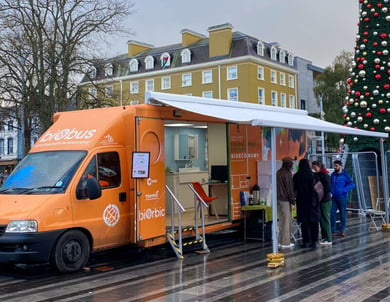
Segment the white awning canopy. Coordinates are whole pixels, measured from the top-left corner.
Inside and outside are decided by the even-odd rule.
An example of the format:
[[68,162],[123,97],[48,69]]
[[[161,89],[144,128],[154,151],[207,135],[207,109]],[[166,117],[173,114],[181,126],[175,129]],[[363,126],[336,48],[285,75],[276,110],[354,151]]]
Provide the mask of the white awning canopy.
[[145,103],[156,105],[166,105],[203,115],[210,116],[232,122],[243,124],[250,124],[254,126],[260,126],[318,131],[359,136],[368,136],[382,138],[388,138],[388,133],[361,130],[328,122],[309,116],[307,111],[303,110],[276,107],[242,102],[237,102],[207,98],[189,96],[154,92],[147,91],[145,97]]

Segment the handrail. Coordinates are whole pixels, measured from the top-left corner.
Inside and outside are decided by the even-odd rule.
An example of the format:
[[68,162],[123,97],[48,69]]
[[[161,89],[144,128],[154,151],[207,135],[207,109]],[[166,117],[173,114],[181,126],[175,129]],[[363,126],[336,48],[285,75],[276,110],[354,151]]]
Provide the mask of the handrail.
[[201,221],[202,227],[202,234],[203,240],[202,244],[204,249],[207,249],[207,247],[205,235],[205,225],[204,212],[204,208],[208,208],[209,206],[202,198],[193,187],[194,186],[190,183],[188,186],[194,194],[194,199],[195,219],[195,225],[196,239],[199,239],[199,234],[198,230],[199,222],[198,224],[197,205],[197,200],[201,201],[200,202]]
[[174,219],[175,209],[177,209],[178,219],[178,227],[179,243],[180,251],[182,251],[182,213],[186,212],[186,211],[182,205],[167,185],[165,185],[166,189],[168,192],[170,196],[171,200],[171,234],[174,235],[175,230],[175,226]]

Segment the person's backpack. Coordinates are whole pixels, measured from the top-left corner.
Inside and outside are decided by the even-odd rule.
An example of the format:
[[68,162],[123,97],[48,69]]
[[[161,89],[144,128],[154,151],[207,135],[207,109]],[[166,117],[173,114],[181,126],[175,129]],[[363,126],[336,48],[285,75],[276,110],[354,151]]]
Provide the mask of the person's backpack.
[[319,202],[322,201],[322,200],[324,196],[324,189],[322,184],[321,181],[317,181],[314,186],[314,189],[317,194],[318,200]]

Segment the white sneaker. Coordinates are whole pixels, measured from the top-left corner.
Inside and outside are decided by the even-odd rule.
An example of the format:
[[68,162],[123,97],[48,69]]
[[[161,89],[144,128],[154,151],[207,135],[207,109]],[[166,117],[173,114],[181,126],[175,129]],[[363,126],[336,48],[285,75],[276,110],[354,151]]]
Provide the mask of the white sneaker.
[[318,243],[320,243],[320,245],[332,245],[332,242],[330,242],[326,240],[322,240]]
[[295,246],[293,245],[295,244],[291,243],[288,245],[280,245],[280,248],[291,248]]

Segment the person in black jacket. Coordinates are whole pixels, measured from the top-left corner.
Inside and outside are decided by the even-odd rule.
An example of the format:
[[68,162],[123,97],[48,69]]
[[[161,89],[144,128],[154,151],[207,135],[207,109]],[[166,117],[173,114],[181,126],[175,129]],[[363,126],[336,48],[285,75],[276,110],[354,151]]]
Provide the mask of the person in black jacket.
[[323,191],[324,191],[322,200],[320,200],[320,220],[321,236],[322,240],[320,242],[321,245],[332,245],[332,237],[330,219],[331,206],[332,204],[330,194],[330,189],[331,185],[329,173],[321,161],[312,161],[312,168],[323,186]]
[[319,225],[320,214],[319,203],[316,192],[314,191],[315,177],[311,169],[309,159],[301,159],[298,168],[298,172],[293,177],[294,188],[296,196],[297,220],[301,224],[302,236],[302,247],[307,248],[316,248],[318,240]]

